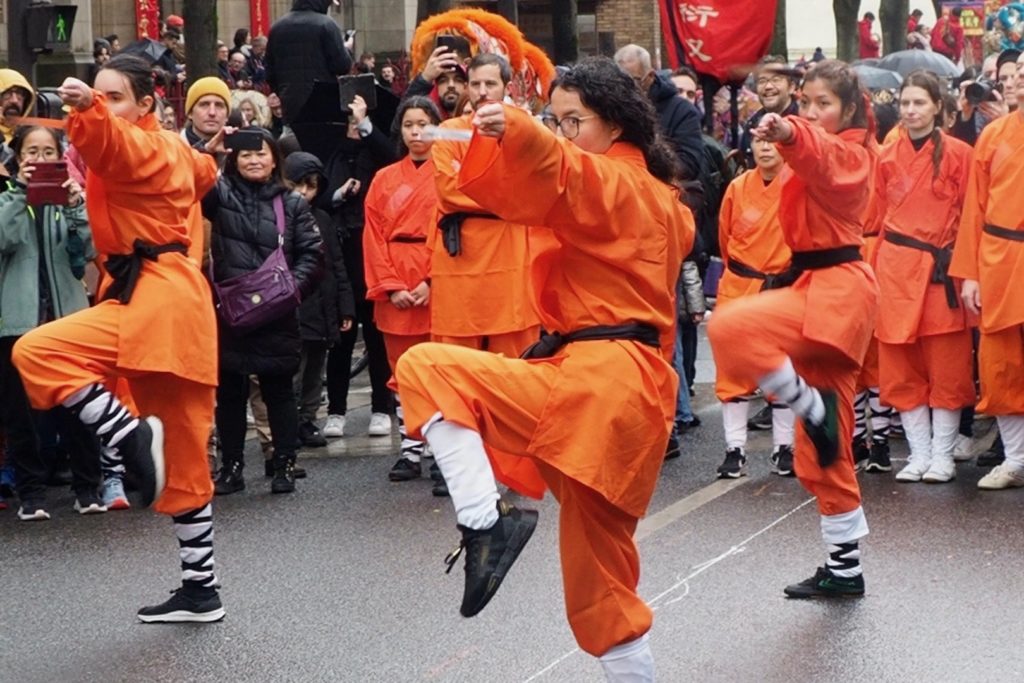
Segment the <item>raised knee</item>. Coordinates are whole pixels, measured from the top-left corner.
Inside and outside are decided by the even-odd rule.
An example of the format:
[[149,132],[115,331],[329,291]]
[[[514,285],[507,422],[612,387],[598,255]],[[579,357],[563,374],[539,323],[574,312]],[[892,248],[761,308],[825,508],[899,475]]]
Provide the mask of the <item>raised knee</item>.
[[397,362],[394,370],[394,374],[397,382],[401,385],[404,379],[409,378],[416,368],[421,367],[429,362],[430,356],[430,349],[435,348],[442,345],[430,342],[425,342],[414,346],[405,351],[400,357]]
[[15,367],[21,368],[28,364],[32,363],[38,356],[38,349],[35,340],[36,336],[33,332],[29,332],[17,340],[12,349],[12,361]]

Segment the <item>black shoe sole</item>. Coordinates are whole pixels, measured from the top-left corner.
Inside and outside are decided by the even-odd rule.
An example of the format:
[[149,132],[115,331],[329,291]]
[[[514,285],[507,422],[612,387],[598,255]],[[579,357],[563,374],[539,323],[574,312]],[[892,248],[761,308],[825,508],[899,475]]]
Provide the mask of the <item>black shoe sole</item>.
[[387,478],[392,482],[401,482],[417,480],[421,478],[421,472],[405,470],[398,471],[390,471]]
[[436,482],[432,488],[432,495],[436,497],[450,497],[450,493],[448,489],[447,485],[442,482]]
[[788,586],[783,590],[787,598],[801,600],[836,600],[861,598],[865,595],[863,591],[857,592],[835,592],[813,591],[807,590],[806,587],[794,587]]
[[531,510],[519,510],[520,516],[515,529],[490,579],[487,591],[478,604],[468,610],[459,609],[462,616],[469,618],[474,616],[484,609],[496,593],[508,572],[532,536],[536,528],[539,517],[539,512]]
[[122,456],[126,469],[136,480],[140,497],[139,503],[142,508],[149,507],[162,494],[165,484],[164,437],[164,428],[160,419],[154,416],[140,419],[136,431],[143,434],[135,434],[136,439],[148,432],[149,440],[147,452],[126,454]]

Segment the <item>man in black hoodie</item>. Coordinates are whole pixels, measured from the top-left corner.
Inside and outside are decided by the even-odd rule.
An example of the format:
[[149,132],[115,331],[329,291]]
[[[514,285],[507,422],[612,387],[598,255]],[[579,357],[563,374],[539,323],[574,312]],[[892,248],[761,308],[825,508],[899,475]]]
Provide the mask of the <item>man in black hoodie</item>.
[[290,123],[301,110],[312,92],[314,81],[331,81],[350,72],[352,61],[339,25],[327,15],[329,7],[338,4],[338,0],[294,0],[291,11],[273,24],[270,31],[265,64],[267,80],[272,91],[279,96],[282,104],[285,124]]

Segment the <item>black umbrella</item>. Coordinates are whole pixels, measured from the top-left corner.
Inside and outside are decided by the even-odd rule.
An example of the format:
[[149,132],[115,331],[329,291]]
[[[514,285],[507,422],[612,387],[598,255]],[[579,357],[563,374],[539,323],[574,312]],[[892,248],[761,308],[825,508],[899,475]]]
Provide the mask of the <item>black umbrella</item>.
[[858,75],[862,84],[871,91],[882,90],[894,90],[899,88],[902,84],[903,78],[896,72],[871,66],[863,65],[856,65],[852,68]]
[[121,52],[123,53],[136,55],[144,59],[151,65],[155,64],[160,61],[168,50],[162,43],[149,38],[143,38],[128,45],[122,48]]
[[941,78],[953,78],[961,74],[961,69],[945,56],[936,52],[925,50],[905,50],[893,53],[882,58],[875,67],[879,68],[894,71],[905,77],[914,70],[921,69],[930,71]]

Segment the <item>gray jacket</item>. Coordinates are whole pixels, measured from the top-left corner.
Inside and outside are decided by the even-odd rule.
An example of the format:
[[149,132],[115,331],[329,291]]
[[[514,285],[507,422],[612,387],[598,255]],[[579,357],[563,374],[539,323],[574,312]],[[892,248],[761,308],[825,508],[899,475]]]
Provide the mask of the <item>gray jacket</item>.
[[60,318],[88,307],[86,290],[82,281],[73,275],[67,248],[69,230],[77,230],[84,246],[86,260],[92,260],[96,256],[83,202],[76,207],[53,206],[31,207],[27,206],[24,186],[7,180],[8,190],[0,194],[0,337],[21,336],[47,321],[40,300],[40,258],[43,258],[52,300],[53,318]]
[[684,261],[681,270],[681,295],[678,305],[680,315],[690,315],[706,312],[707,306],[703,291],[703,287],[697,264],[693,261]]

